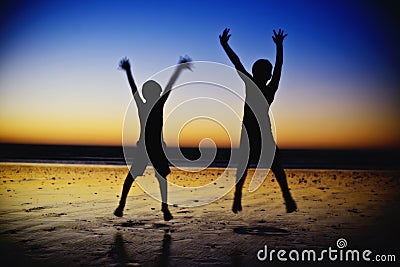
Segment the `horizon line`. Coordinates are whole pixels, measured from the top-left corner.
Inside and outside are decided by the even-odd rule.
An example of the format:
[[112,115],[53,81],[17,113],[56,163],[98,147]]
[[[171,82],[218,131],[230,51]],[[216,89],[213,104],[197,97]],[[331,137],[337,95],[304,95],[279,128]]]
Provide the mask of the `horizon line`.
[[[330,147],[324,146],[320,147],[292,146],[294,147],[284,146],[279,146],[279,149],[284,150],[400,150],[400,146],[391,146],[393,147],[386,146],[354,147]],[[1,142],[0,140],[0,146],[44,146],[77,147],[115,147],[113,148],[119,147],[123,147],[122,143],[118,145],[116,144],[83,144],[75,143],[77,144],[59,143],[23,143]],[[167,148],[193,149],[199,149],[199,147],[193,146],[167,146]],[[231,146],[217,146],[216,149],[239,149],[239,146],[229,147]],[[212,149],[215,147],[202,147],[202,149]],[[136,145],[130,145],[127,147],[136,147]]]

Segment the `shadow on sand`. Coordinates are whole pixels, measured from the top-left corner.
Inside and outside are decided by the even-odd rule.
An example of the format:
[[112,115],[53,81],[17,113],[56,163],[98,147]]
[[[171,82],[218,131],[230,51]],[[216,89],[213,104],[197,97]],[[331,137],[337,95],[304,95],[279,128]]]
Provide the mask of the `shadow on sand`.
[[290,233],[289,231],[282,229],[274,227],[266,226],[239,226],[234,228],[233,227],[233,231],[238,234],[255,235],[261,236],[280,235],[289,235]]
[[[110,255],[118,266],[142,266],[142,264],[134,259],[130,256],[129,256],[121,233],[117,233],[114,238],[114,243],[110,252]],[[170,252],[171,240],[171,236],[169,231],[165,231],[161,246],[160,252],[156,259],[153,261],[154,265],[152,266],[157,266],[161,267],[168,266]]]

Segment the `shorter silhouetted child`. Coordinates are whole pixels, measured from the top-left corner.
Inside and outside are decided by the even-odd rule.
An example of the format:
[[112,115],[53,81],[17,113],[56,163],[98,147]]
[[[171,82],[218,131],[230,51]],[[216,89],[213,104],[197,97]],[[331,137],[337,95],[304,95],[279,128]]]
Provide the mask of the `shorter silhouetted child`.
[[170,172],[169,163],[164,151],[165,145],[162,135],[163,123],[163,109],[173,86],[183,69],[190,69],[190,64],[191,60],[188,56],[180,59],[178,64],[163,93],[161,86],[153,80],[146,81],[142,88],[142,94],[146,101],[144,103],[137,92],[137,87],[134,81],[131,71],[131,66],[127,58],[122,59],[119,64],[120,68],[126,71],[127,77],[137,106],[141,128],[140,136],[135,153],[135,159],[127,176],[124,183],[121,198],[118,206],[114,213],[115,216],[122,217],[128,193],[136,177],[143,175],[149,161],[151,162],[155,170],[155,174],[159,183],[162,200],[162,211],[166,222],[173,218],[168,208],[167,199],[167,176]]

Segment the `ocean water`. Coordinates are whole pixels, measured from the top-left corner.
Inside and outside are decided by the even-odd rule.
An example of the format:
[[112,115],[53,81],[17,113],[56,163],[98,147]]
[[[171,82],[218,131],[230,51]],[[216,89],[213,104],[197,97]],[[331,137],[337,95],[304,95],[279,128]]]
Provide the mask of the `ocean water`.
[[[284,168],[293,169],[349,169],[382,170],[400,170],[400,150],[336,150],[318,150],[296,149],[281,149],[281,160]],[[128,156],[126,163],[123,148],[118,146],[75,146],[53,145],[32,145],[10,144],[0,144],[0,162],[7,162],[57,163],[74,164],[124,165],[134,162],[134,157]],[[215,157],[211,162],[200,161],[201,157],[200,151],[196,148],[168,148],[172,155],[171,160],[176,166],[193,166],[226,167],[230,161],[234,168],[239,160],[232,155],[237,155],[237,151],[228,149],[217,149]],[[186,159],[184,160],[178,157],[174,158],[174,154],[178,149]],[[133,146],[129,151],[135,149]],[[206,150],[202,152],[209,153]]]

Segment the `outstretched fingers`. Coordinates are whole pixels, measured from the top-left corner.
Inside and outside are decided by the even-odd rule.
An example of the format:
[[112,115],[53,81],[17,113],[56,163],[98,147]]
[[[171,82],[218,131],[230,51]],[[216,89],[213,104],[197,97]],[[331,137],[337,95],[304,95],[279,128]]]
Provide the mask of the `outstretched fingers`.
[[283,33],[285,32],[284,31],[280,29],[279,30],[279,35],[282,36],[282,40],[288,35]]
[[227,43],[229,39],[231,36],[231,34],[229,34],[230,29],[229,28],[225,28],[221,36],[220,34],[219,36],[221,43]]
[[278,34],[278,35],[282,37],[283,40],[284,38],[288,35],[283,33],[285,32],[281,29],[279,29]]
[[178,63],[178,64],[182,64],[182,66],[192,71],[192,64],[194,64],[190,62],[192,62],[192,60],[189,56],[185,55],[184,57],[180,57],[180,59]]
[[182,55],[179,60],[179,64],[191,62],[192,60],[189,56],[185,55],[185,56],[182,57]]
[[277,44],[281,44],[286,37],[288,35],[283,33],[285,32],[281,29],[280,30],[279,28],[278,33],[274,30],[273,29],[273,33],[274,35],[272,37],[273,41]]
[[126,57],[125,57],[121,59],[119,63],[119,67],[124,70],[128,70],[130,67],[130,63],[128,58]]
[[230,30],[229,28],[225,28],[223,34],[225,36],[228,38],[232,35],[229,34]]

